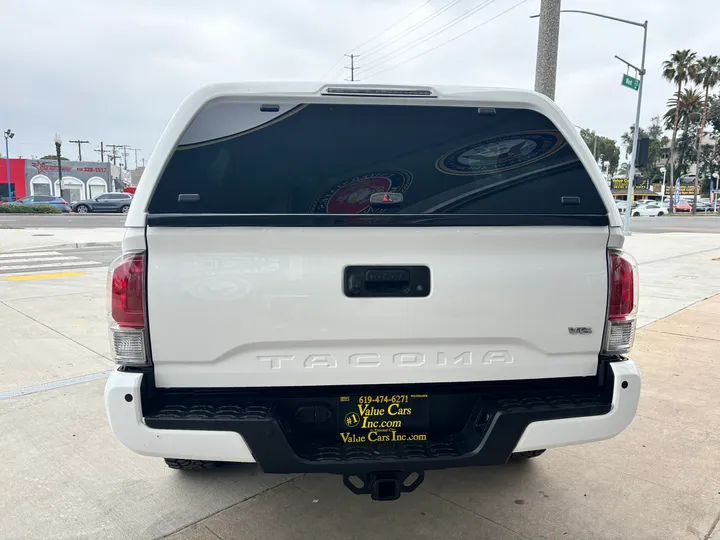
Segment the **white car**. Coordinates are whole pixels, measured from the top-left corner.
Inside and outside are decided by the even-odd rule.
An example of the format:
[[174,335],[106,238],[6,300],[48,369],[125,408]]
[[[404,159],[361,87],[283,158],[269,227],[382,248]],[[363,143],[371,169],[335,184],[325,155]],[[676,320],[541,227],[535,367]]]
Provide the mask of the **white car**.
[[550,99],[526,90],[298,83],[209,85],[182,103],[153,151],[127,216],[122,255],[109,269],[110,344],[118,368],[109,375],[105,395],[107,413],[116,437],[136,453],[161,458],[173,469],[197,469],[219,462],[257,462],[265,473],[335,473],[352,491],[391,501],[422,483],[426,469],[503,464],[511,458],[535,458],[547,449],[609,439],[628,427],[636,413],[642,380],[634,362],[626,356],[633,344],[638,306],[638,266],[624,250],[621,220],[605,180],[573,124]]
[[633,207],[632,212],[632,216],[655,216],[653,217],[661,216],[667,213],[667,208],[662,206],[658,204],[649,203],[647,204],[640,205]]

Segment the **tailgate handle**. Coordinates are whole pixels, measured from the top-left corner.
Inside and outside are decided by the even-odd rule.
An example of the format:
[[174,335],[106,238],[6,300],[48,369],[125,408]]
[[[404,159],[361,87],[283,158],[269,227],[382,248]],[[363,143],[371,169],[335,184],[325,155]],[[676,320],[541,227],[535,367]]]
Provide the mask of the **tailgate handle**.
[[349,297],[424,297],[429,295],[430,289],[430,269],[425,266],[387,267],[373,266],[351,266],[345,268],[344,283],[345,294]]

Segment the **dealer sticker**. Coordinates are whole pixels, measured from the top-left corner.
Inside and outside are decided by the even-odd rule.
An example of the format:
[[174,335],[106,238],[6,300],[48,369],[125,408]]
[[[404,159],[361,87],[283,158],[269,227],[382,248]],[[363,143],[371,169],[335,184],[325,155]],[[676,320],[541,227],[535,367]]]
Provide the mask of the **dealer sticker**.
[[405,193],[412,181],[412,175],[407,171],[399,170],[372,172],[352,178],[337,184],[321,195],[313,204],[310,209],[310,213],[345,214],[379,213],[385,210],[381,208],[371,208],[370,201],[371,195],[378,193]]
[[541,160],[553,154],[565,146],[566,142],[564,137],[558,131],[550,130],[536,130],[509,134],[480,141],[457,148],[445,154],[436,161],[436,168],[446,174],[461,176],[472,175],[485,175],[513,170]]
[[342,443],[347,444],[381,443],[390,442],[410,442],[427,441],[427,434],[429,414],[428,394],[413,394],[411,395],[377,395],[341,396],[339,402],[339,435]]

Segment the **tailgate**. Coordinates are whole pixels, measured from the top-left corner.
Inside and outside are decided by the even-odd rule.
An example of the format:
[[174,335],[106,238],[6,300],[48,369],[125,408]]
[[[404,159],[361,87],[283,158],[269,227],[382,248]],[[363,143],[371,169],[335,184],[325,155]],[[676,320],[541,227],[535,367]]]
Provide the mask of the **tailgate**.
[[607,309],[607,212],[593,180],[558,128],[544,116],[531,110],[433,105],[328,103],[276,104],[224,101],[212,104],[198,115],[169,161],[150,202],[147,235],[148,261],[148,323],[156,383],[160,387],[247,387],[479,381],[585,376],[596,374]]

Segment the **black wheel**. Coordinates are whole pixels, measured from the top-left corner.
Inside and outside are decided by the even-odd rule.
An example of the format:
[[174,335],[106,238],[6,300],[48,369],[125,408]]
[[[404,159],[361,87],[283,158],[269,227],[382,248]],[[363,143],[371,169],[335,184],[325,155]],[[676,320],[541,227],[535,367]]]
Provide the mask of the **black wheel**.
[[88,213],[90,210],[88,206],[82,204],[77,206],[75,211],[78,213]]
[[547,450],[542,449],[540,450],[529,451],[513,453],[511,456],[511,459],[529,459],[537,457],[541,455]]
[[213,461],[191,460],[183,459],[165,458],[165,462],[169,468],[177,470],[203,470],[215,468],[218,463]]
[[124,205],[126,206],[122,206],[121,211],[123,213],[127,213],[129,210],[129,205]]
[[635,212],[632,214],[635,218],[636,217],[640,216],[639,212]]
[[665,214],[663,213],[665,212],[659,211],[661,212],[658,212],[657,216],[659,217]]

